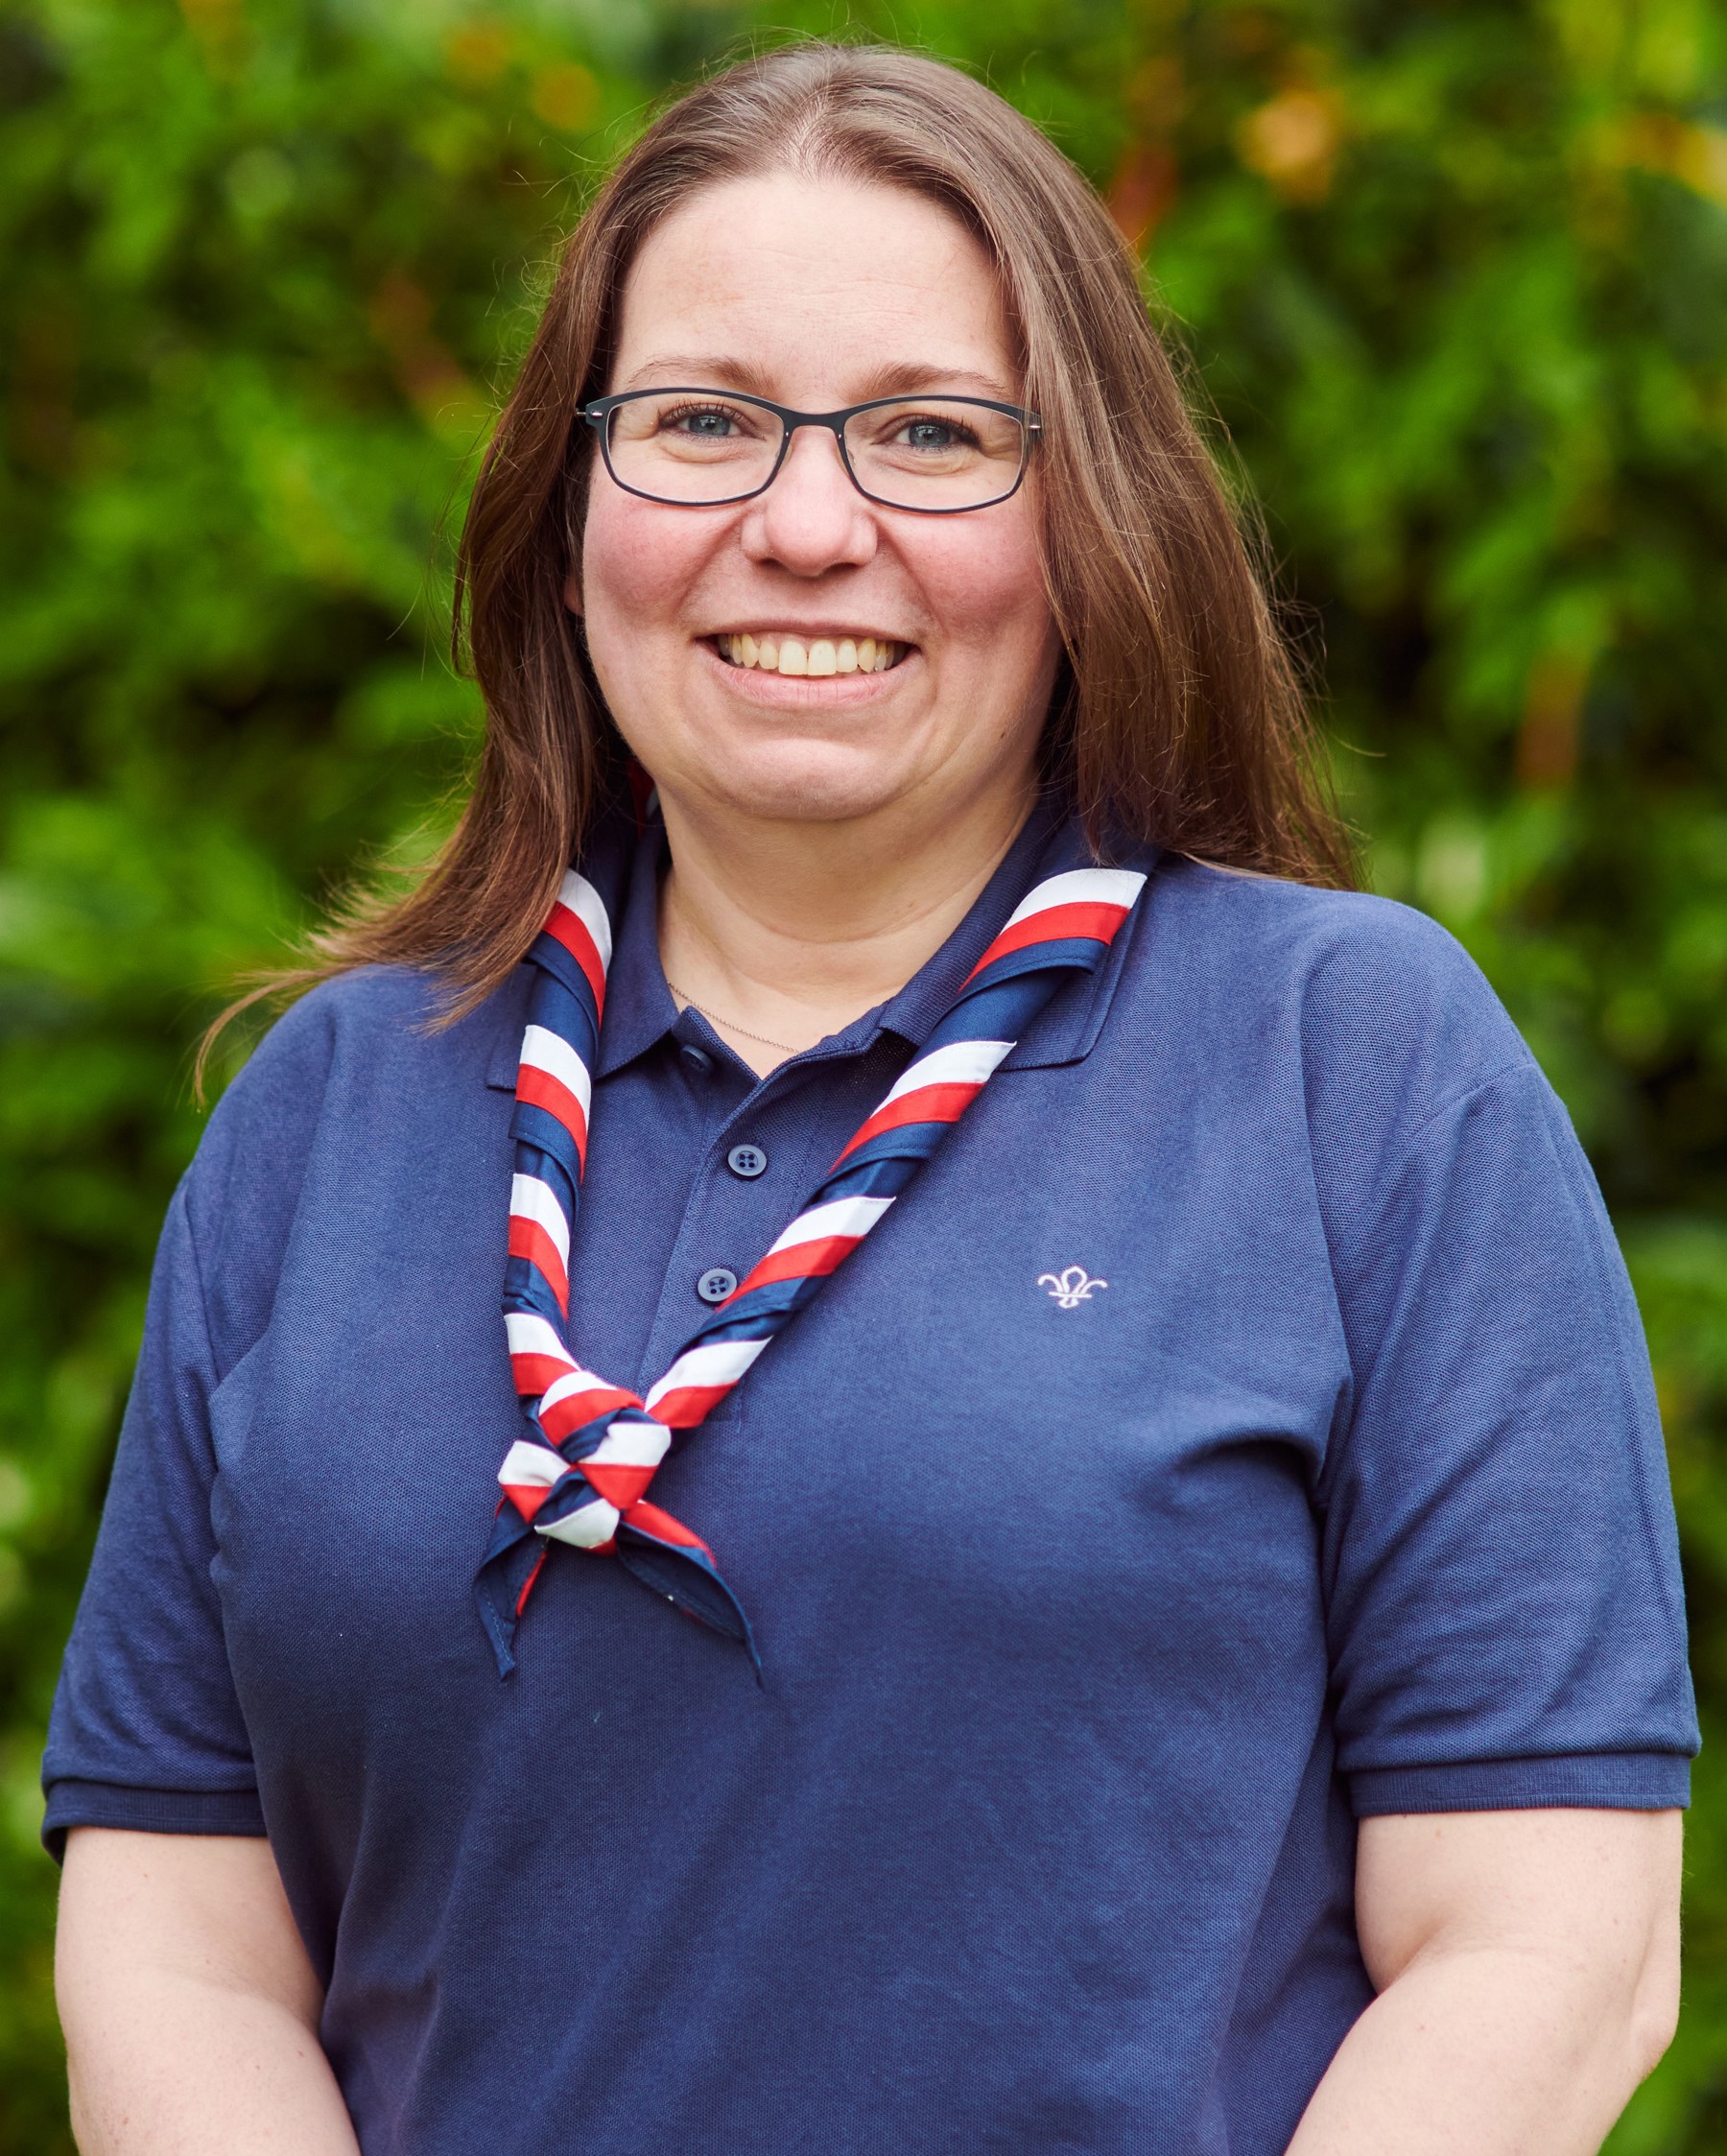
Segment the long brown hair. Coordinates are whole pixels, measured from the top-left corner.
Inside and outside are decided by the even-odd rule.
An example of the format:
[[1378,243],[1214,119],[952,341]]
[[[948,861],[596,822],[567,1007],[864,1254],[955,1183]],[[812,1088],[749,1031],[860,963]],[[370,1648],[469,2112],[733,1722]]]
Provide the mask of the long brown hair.
[[805,42],[744,59],[666,108],[614,169],[565,247],[547,307],[485,460],[458,550],[455,652],[483,688],[487,721],[473,791],[454,834],[407,895],[356,900],[310,941],[309,964],[272,977],[263,995],[367,963],[409,963],[440,976],[453,1016],[483,1001],[526,953],[622,753],[562,591],[580,546],[590,448],[579,407],[605,390],[623,281],[646,235],[698,189],[772,169],[887,184],[924,195],[959,219],[993,257],[1023,351],[1027,399],[1044,421],[1036,479],[1048,590],[1066,653],[1046,744],[1046,770],[1069,792],[1093,830],[1146,838],[1218,864],[1334,887],[1353,881],[1350,841],[1332,805],[1293,665],[1222,488],[1142,298],[1136,263],[1092,188],[1047,139],[1000,97],[951,66],[899,49]]

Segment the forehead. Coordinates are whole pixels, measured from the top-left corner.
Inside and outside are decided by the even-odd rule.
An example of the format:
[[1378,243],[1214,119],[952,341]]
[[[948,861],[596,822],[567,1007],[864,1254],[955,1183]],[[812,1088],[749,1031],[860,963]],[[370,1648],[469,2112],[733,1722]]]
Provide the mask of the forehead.
[[1003,395],[1014,394],[1019,374],[998,278],[984,249],[951,213],[918,195],[886,185],[771,173],[703,189],[665,220],[645,241],[625,283],[612,388],[688,377],[693,365],[723,362],[772,384],[761,391],[793,401],[818,393],[840,402],[870,392],[859,385],[886,370],[964,375]]

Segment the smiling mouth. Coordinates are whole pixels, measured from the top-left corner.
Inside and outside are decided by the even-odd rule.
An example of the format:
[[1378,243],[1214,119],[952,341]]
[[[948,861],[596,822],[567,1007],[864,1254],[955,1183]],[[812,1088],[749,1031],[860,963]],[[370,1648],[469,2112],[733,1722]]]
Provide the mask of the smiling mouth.
[[795,635],[718,634],[711,642],[723,661],[735,667],[794,676],[819,677],[888,671],[902,661],[911,647],[901,642],[868,636],[805,639]]

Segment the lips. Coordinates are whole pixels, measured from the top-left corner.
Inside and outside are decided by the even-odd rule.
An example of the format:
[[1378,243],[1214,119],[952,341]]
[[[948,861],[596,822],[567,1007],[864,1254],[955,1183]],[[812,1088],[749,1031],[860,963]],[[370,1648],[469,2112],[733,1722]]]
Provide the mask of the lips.
[[909,647],[902,642],[866,635],[807,638],[791,632],[741,633],[716,635],[713,644],[724,662],[740,668],[794,676],[822,677],[887,671],[901,662]]

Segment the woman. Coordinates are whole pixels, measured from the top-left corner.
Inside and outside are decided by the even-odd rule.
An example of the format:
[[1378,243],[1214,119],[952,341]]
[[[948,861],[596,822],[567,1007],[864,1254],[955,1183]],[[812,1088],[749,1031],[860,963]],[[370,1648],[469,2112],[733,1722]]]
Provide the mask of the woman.
[[813,46],[748,62],[672,107],[624,162],[575,236],[469,516],[462,591],[490,724],[474,798],[451,848],[414,897],[337,927],[321,973],[225,1098],[166,1226],[138,1382],[51,1734],[48,1835],[66,1848],[59,1987],[83,2149],[382,2151],[1291,2151],[1590,2150],[1667,2041],[1676,2002],[1677,1821],[1695,1739],[1660,1441],[1630,1294],[1570,1125],[1479,974],[1430,923],[1346,891],[1346,847],[1305,770],[1293,677],[1105,216],[1060,156],[987,91],[922,59]]

